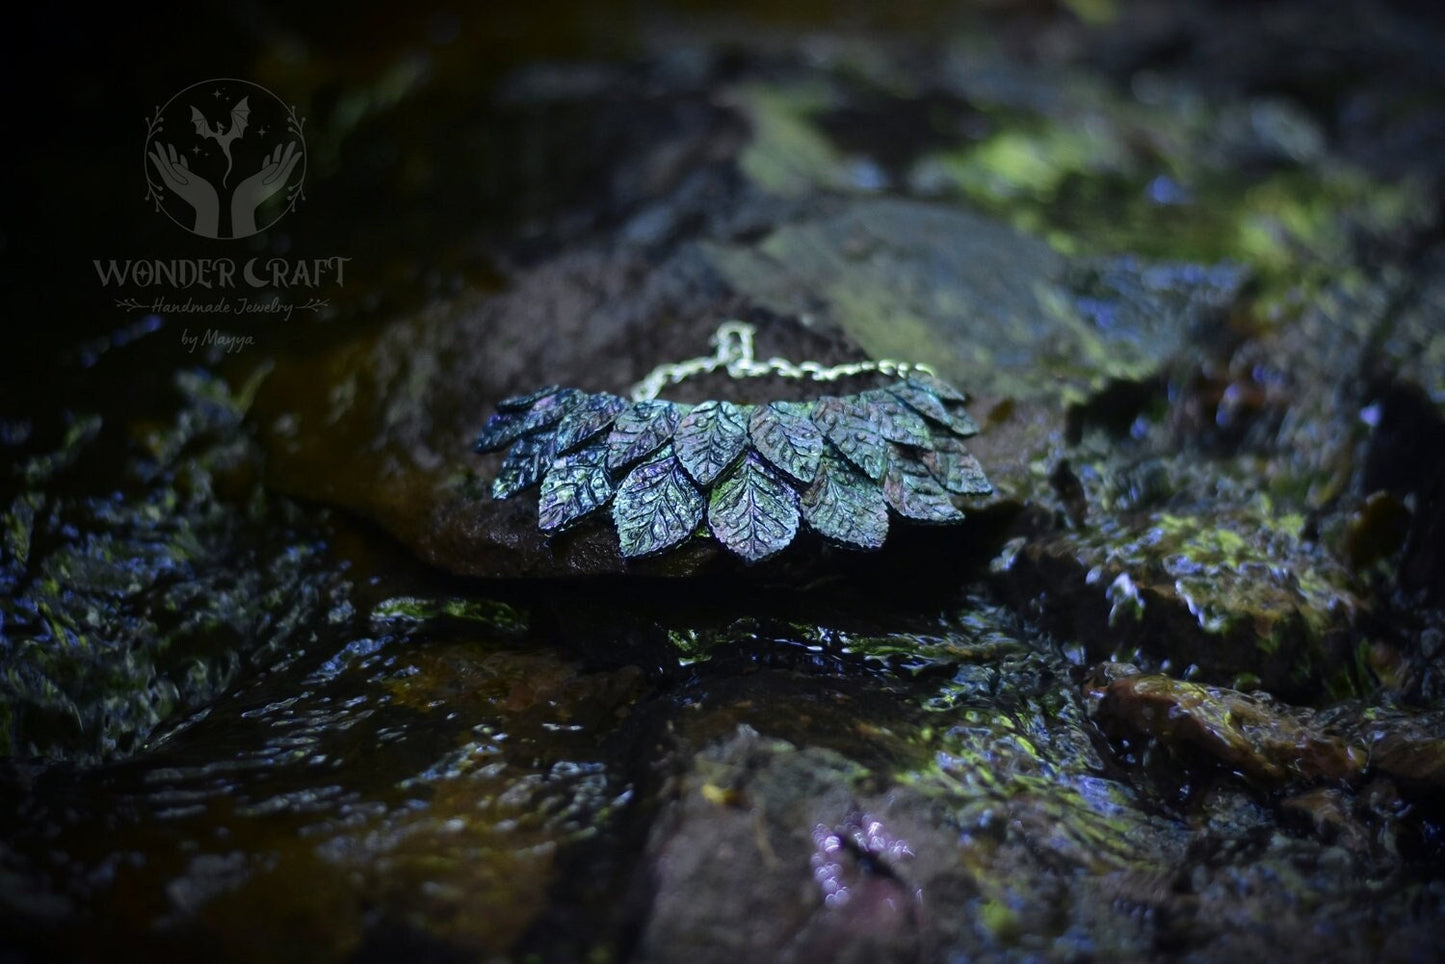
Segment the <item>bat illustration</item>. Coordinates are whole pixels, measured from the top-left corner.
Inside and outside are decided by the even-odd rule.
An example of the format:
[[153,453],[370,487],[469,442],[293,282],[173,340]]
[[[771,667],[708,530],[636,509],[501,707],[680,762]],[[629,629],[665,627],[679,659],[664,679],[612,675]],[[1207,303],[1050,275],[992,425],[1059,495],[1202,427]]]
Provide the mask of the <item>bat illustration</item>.
[[197,107],[192,107],[191,119],[198,135],[204,138],[209,137],[217,142],[227,160],[227,167],[222,179],[224,186],[233,162],[230,150],[231,142],[241,136],[247,127],[250,110],[247,97],[243,97],[231,110],[231,123],[228,129],[222,130],[211,126],[207,119]]

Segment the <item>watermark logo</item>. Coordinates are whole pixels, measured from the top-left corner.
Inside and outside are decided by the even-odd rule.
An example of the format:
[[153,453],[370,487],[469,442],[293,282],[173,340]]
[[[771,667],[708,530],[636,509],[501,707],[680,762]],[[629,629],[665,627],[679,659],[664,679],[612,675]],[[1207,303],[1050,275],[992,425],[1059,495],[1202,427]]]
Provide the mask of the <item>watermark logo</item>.
[[266,88],[245,80],[221,78],[199,82],[177,93],[148,120],[144,162],[148,200],[183,228],[203,238],[242,239],[266,230],[292,210],[302,198],[307,159],[300,117]]
[[[196,236],[221,240],[247,238],[264,232],[290,213],[303,198],[307,154],[301,117],[266,88],[246,80],[219,78],[198,82],[176,93],[148,119],[143,164],[148,199],[156,209]],[[110,292],[115,306],[127,312],[145,312],[148,332],[175,319],[217,327],[181,327],[180,342],[186,352],[237,353],[258,343],[247,327],[264,328],[266,322],[290,322],[297,314],[321,316],[331,310],[329,296],[344,287],[349,257],[337,254],[304,256],[249,255],[244,246],[238,258],[218,251],[206,257],[136,257],[91,259],[99,285]]]

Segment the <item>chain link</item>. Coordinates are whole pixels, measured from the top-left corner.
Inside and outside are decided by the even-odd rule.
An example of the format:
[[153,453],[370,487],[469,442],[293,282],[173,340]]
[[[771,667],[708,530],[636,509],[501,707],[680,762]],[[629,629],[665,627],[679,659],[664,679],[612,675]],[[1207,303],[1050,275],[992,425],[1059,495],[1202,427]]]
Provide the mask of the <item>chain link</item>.
[[821,381],[833,381],[848,377],[874,373],[900,378],[912,372],[936,374],[930,366],[887,359],[853,362],[826,367],[815,361],[794,362],[778,357],[757,361],[754,349],[755,326],[738,320],[729,320],[720,324],[710,339],[716,350],[714,355],[660,365],[631,388],[631,398],[635,401],[653,400],[664,388],[689,378],[723,369],[733,378],[773,376]]

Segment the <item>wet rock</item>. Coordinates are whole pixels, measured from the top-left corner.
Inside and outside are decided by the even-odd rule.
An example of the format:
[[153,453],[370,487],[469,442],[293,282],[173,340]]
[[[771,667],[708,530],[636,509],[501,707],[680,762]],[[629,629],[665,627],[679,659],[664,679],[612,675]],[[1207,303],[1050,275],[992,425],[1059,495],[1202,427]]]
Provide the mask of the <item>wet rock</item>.
[[1371,726],[1376,738],[1370,747],[1370,765],[1405,786],[1439,797],[1445,790],[1445,714],[1437,712],[1392,719],[1386,726]]
[[1302,820],[1314,833],[1331,842],[1336,842],[1354,854],[1369,853],[1372,845],[1369,828],[1353,814],[1353,799],[1347,791],[1325,787],[1319,787],[1288,798],[1281,803],[1282,813]]
[[[655,265],[620,253],[566,255],[517,277],[514,290],[493,298],[443,305],[320,357],[283,364],[268,380],[258,402],[274,484],[288,492],[345,506],[373,517],[430,563],[467,575],[551,575],[613,572],[696,573],[717,563],[718,552],[705,542],[647,564],[624,566],[605,527],[584,526],[550,541],[534,530],[524,499],[496,504],[483,495],[469,444],[496,400],[554,382],[592,391],[620,390],[659,363],[702,354],[713,324],[739,309],[815,320],[810,327],[780,319],[762,329],[758,354],[833,363],[863,348],[871,355],[928,361],[990,408],[1017,399],[1029,407],[977,440],[987,470],[1001,472],[1000,500],[1030,475],[1028,462],[1058,425],[1051,399],[1120,377],[1149,377],[1182,346],[1182,333],[1232,296],[1234,281],[1218,280],[1130,281],[1144,266],[1115,265],[1092,303],[1113,305],[1108,328],[1093,324],[1075,308],[1065,262],[1044,245],[975,217],[927,205],[880,201],[851,204],[781,228],[759,243],[714,242],[685,246]],[[720,389],[735,396],[768,391],[787,398],[816,394],[815,385],[731,385]],[[1098,358],[1103,368],[1092,371],[1077,366],[1078,356]],[[1192,287],[1200,289],[1171,308],[1169,298]],[[686,384],[677,397],[708,397]],[[939,270],[943,263],[965,267],[968,273]]]
[[1346,781],[1361,774],[1368,758],[1364,747],[1318,727],[1309,711],[1286,708],[1261,697],[1184,682],[1154,673],[1114,679],[1099,691],[1096,718],[1111,733],[1157,740],[1176,750],[1202,753],[1228,768],[1267,785],[1319,781]]
[[1445,560],[1439,548],[1445,535],[1445,416],[1420,387],[1408,382],[1388,385],[1368,413],[1374,424],[1364,462],[1361,486],[1367,492],[1388,492],[1400,499],[1409,498],[1414,506],[1404,534],[1404,551],[1399,562],[1398,579],[1403,589],[1433,602],[1445,601]]
[[799,318],[819,314],[840,326],[873,357],[925,360],[966,391],[986,398],[1049,399],[1103,387],[1111,378],[1146,378],[1184,346],[1186,333],[1207,314],[1228,304],[1242,278],[1228,270],[1174,276],[1135,261],[1093,264],[1066,259],[1044,243],[993,221],[941,205],[878,199],[853,202],[813,218],[784,225],[757,245],[709,245],[709,256],[736,289],[772,310]]
[[1345,559],[1357,571],[1364,570],[1391,557],[1400,550],[1408,536],[1412,515],[1400,499],[1383,490],[1371,493],[1357,511],[1349,518],[1341,546]]
[[307,640],[313,624],[349,618],[346,584],[326,566],[318,536],[288,529],[288,505],[270,502],[257,484],[258,452],[240,427],[255,384],[233,394],[218,378],[185,371],[175,381],[183,403],[172,424],[153,426],[131,440],[103,439],[125,450],[123,479],[111,493],[91,494],[73,471],[103,444],[100,418],[76,419],[60,449],[29,459],[19,467],[19,492],[4,515],[5,551],[0,557],[0,621],[6,642],[0,649],[0,755],[89,761],[122,757],[142,748],[157,725],[202,707],[247,672],[270,663]]
[[[733,954],[898,958],[1071,951],[1092,941],[1122,955],[1136,951],[1150,940],[1138,921],[1108,909],[1120,893],[1142,896],[1159,884],[1150,862],[1182,845],[1177,829],[1134,810],[1127,789],[1099,776],[1100,763],[1078,698],[1056,688],[1061,666],[1010,633],[1008,617],[979,599],[939,638],[837,633],[850,653],[867,656],[868,688],[857,688],[858,664],[802,661],[781,664],[811,667],[812,681],[801,688],[797,671],[756,670],[744,686],[715,675],[735,663],[738,646],[710,646],[695,711],[677,723],[674,737],[685,749],[650,838],[646,940],[650,958],[711,953],[692,933],[702,927]],[[1091,888],[1072,894],[1050,882],[1060,868],[1090,878]],[[793,741],[809,733],[829,735],[805,749]],[[685,894],[713,894],[704,908]],[[916,666],[908,684],[898,673]]]
[[1365,685],[1353,666],[1351,627],[1364,602],[1355,593],[1350,572],[1321,549],[1299,539],[1300,517],[1275,517],[1267,504],[1256,503],[1239,511],[1217,510],[1208,517],[1155,511],[1105,518],[1092,528],[1055,534],[1029,542],[1012,558],[1010,591],[1034,603],[1041,616],[1085,641],[1096,658],[1134,661],[1150,667],[1167,666],[1219,685],[1249,677],[1276,694],[1308,696],[1324,684],[1345,695]]
[[[915,960],[921,952],[922,893],[910,879],[914,849],[942,844],[932,830],[860,809],[859,786],[867,773],[836,754],[763,739],[745,728],[732,741],[702,755],[678,789],[679,800],[659,822],[651,843],[654,893],[638,959],[724,961],[762,957],[778,960]],[[719,899],[700,904],[694,897],[703,892]]]
[[[1100,720],[1141,736],[1123,717],[1135,711],[1178,750],[1184,772],[1204,787],[1208,765],[1247,771],[1251,782],[1202,791],[1202,813],[1145,816],[1131,789],[1097,774],[1111,766],[1095,757],[1082,709],[1054,687],[1047,658],[1011,653],[962,662],[952,678],[914,687],[927,710],[929,761],[897,767],[858,764],[855,749],[899,729],[897,719],[828,741],[848,753],[761,736],[750,724],[799,733],[791,713],[781,717],[716,681],[675,735],[685,747],[710,733],[706,749],[682,754],[647,843],[641,959],[767,957],[781,959],[867,959],[1004,958],[1027,953],[1066,958],[1086,950],[1130,957],[1163,946],[1207,956],[1248,949],[1274,958],[1303,959],[1370,947],[1376,921],[1389,918],[1402,945],[1418,944],[1429,925],[1404,919],[1367,897],[1366,867],[1403,862],[1390,841],[1428,832],[1429,819],[1398,820],[1399,801],[1377,777],[1358,796],[1348,788],[1366,776],[1364,735],[1347,733],[1351,724],[1259,698],[1183,686],[1155,702],[1145,681],[1179,685],[1123,667],[1101,667],[1116,689],[1104,699],[1122,715]],[[1336,908],[1336,929],[1327,937],[1310,932],[1313,906]],[[1281,811],[1305,839],[1275,831]],[[1269,798],[1278,787],[1296,791],[1275,810]],[[903,694],[895,689],[872,702],[882,708]],[[1057,872],[1088,886],[1056,887]]]
[[[1063,837],[1080,830],[1080,814],[1069,809],[1046,817],[1048,789],[1001,771],[1001,783],[952,784],[910,779],[885,790],[869,772],[838,753],[767,739],[746,727],[699,755],[676,787],[677,798],[658,819],[648,847],[652,895],[639,954],[644,961],[694,956],[706,960],[736,960],[739,955],[784,960],[918,960],[953,954],[1005,954],[1027,948],[1068,947],[1075,938],[1057,923],[1060,915],[1078,922],[1108,911],[1091,900],[1074,901],[1030,876],[1052,860],[1092,868],[1103,891],[1143,889],[1143,883],[1111,862],[1130,847],[1116,840],[1113,856],[1054,850]],[[1116,950],[1141,947],[1133,922],[1116,918],[1102,923],[1095,940]],[[940,822],[938,805],[973,803],[984,824]],[[688,897],[702,892],[713,896],[705,905]],[[960,777],[970,764],[956,760]],[[1069,826],[1049,828],[1056,818]]]

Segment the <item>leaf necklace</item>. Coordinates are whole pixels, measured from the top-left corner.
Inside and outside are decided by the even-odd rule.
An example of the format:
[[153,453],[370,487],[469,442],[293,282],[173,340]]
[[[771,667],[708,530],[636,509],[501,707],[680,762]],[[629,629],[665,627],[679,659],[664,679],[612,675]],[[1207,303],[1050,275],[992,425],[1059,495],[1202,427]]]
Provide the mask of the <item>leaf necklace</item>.
[[[888,534],[890,514],[922,523],[954,523],[964,519],[952,497],[986,495],[993,490],[978,462],[961,441],[979,431],[962,406],[966,397],[924,366],[884,359],[831,366],[774,358],[760,362],[754,357],[754,325],[726,320],[714,333],[715,354],[660,366],[631,390],[631,399],[555,386],[503,400],[480,431],[475,448],[479,453],[508,448],[491,488],[494,499],[506,499],[540,482],[538,518],[542,532],[559,533],[610,508],[622,557],[641,558],[673,549],[703,530],[750,564],[772,556],[790,544],[803,524],[833,543],[859,549],[880,549]],[[897,378],[892,385],[851,395],[745,405],[719,399],[690,406],[656,398],[665,386],[721,369],[734,379],[769,375],[829,382],[857,375],[881,374]]]

